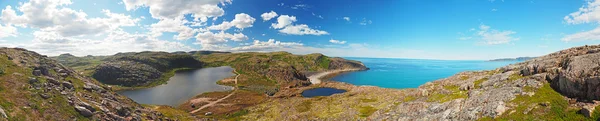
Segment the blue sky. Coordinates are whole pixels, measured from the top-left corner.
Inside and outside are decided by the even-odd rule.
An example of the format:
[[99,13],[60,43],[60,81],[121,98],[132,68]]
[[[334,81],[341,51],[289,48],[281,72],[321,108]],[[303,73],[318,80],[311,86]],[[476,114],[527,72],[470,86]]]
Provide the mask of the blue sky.
[[139,51],[170,51],[212,50],[237,52],[256,51],[264,52],[275,51],[287,51],[297,54],[320,53],[333,56],[352,57],[405,58],[464,60],[481,60],[499,58],[527,56],[539,56],[571,47],[600,43],[600,30],[598,26],[600,19],[600,2],[587,0],[385,0],[381,1],[359,0],[204,0],[149,0],[145,1],[131,0],[108,0],[98,1],[76,0],[13,0],[0,2],[2,13],[0,17],[0,46],[21,47],[49,55],[68,53],[80,56],[89,55],[110,55],[118,52]]

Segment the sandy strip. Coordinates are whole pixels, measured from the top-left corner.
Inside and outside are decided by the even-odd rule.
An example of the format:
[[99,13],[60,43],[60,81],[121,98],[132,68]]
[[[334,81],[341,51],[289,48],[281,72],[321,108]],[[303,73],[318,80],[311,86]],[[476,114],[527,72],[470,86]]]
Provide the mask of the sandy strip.
[[318,73],[310,76],[308,78],[312,84],[320,84],[322,82],[321,79],[322,78],[325,76],[332,74],[343,72],[353,71],[357,71],[361,69],[355,68],[353,69],[340,69],[327,71],[321,72]]

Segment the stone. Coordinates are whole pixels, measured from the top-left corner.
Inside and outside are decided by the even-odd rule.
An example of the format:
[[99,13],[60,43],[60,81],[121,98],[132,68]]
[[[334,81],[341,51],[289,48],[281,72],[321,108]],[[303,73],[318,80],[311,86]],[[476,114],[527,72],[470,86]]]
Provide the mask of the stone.
[[48,76],[47,81],[55,85],[60,85],[61,83],[57,80],[53,78],[49,78]]
[[65,81],[62,82],[62,86],[63,86],[67,88],[73,88],[73,87],[72,83]]
[[82,102],[77,102],[77,105],[85,108],[92,112],[95,112],[97,110],[89,104],[81,101]]
[[545,107],[550,106],[550,102],[547,101],[545,102],[540,103],[540,105]]
[[590,117],[592,117],[593,112],[595,108],[596,107],[590,106],[584,106],[579,112],[583,115],[589,118]]
[[43,99],[47,99],[51,97],[47,94],[42,93],[38,95],[40,95],[40,97],[42,97]]
[[35,70],[31,73],[35,76],[41,76],[42,74],[41,70]]
[[39,82],[40,81],[36,78],[30,77],[29,80],[29,84],[34,84]]
[[93,116],[93,113],[89,110],[84,107],[79,106],[75,106],[75,109],[82,115],[86,117],[90,117]]
[[0,107],[0,116],[3,116],[1,117],[0,118],[6,118],[7,120],[8,116],[7,115],[1,106]]
[[205,115],[208,116],[214,114],[211,112],[206,112]]

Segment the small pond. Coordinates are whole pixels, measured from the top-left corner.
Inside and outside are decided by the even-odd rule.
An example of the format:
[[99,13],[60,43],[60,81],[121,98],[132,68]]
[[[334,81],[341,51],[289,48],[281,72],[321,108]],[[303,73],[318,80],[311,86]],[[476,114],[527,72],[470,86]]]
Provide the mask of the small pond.
[[321,87],[323,88],[315,88],[306,90],[302,92],[302,96],[305,97],[309,97],[324,96],[328,96],[339,93],[343,93],[347,91],[345,90],[340,89],[325,87]]
[[176,72],[174,76],[170,78],[167,84],[160,85],[155,87],[143,89],[122,91],[119,93],[128,97],[139,103],[144,104],[169,105],[175,107],[193,97],[199,94],[207,92],[232,90],[232,87],[219,85],[216,82],[225,78],[230,77],[236,75],[232,72],[233,68],[227,66],[223,66],[224,67],[204,68],[195,70],[181,71]]

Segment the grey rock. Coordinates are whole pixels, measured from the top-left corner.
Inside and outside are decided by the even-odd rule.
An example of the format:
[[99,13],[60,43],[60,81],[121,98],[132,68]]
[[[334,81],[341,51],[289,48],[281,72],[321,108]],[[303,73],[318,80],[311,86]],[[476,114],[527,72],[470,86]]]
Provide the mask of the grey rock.
[[585,116],[589,118],[590,117],[592,117],[593,112],[595,108],[594,106],[584,106],[579,112]]
[[41,70],[35,70],[31,73],[35,76],[41,76],[42,74]]
[[0,118],[4,118],[8,119],[8,117],[3,108],[0,106],[0,116],[3,116],[1,117]]
[[82,115],[86,117],[90,117],[93,116],[93,113],[89,110],[84,107],[79,106],[75,106],[75,109]]
[[67,88],[73,88],[73,87],[72,83],[65,81],[62,82],[62,86],[63,86]]

